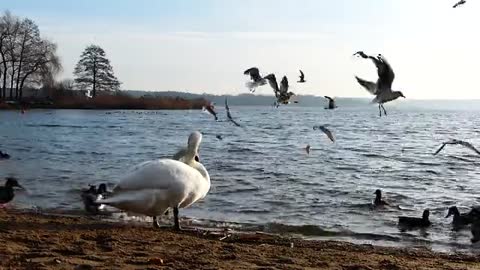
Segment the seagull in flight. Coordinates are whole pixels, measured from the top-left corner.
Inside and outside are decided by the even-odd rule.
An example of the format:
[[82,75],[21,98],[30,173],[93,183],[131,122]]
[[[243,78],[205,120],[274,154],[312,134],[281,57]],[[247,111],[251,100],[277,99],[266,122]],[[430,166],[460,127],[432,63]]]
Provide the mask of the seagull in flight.
[[236,122],[232,117],[230,111],[227,100],[227,98],[225,98],[225,108],[227,113],[227,117],[229,121],[230,121],[237,126],[240,127],[241,125]]
[[480,151],[475,148],[471,143],[465,141],[453,139],[452,140],[445,142],[442,145],[433,155],[437,155],[440,151],[442,151],[445,146],[448,145],[461,145],[475,152],[480,155]]
[[460,0],[460,1],[456,3],[453,7],[454,8],[456,8],[460,6],[465,4],[466,2],[466,0]]
[[218,121],[217,113],[215,112],[213,104],[209,104],[209,105],[203,107],[203,109],[207,111],[212,115],[214,116],[216,122],[217,121]]
[[379,109],[379,116],[383,115],[381,109],[383,110],[385,117],[387,114],[383,104],[401,97],[406,98],[401,91],[394,91],[391,89],[395,76],[394,72],[390,65],[384,57],[380,54],[375,57],[366,55],[364,52],[360,51],[353,55],[358,55],[365,59],[371,59],[375,65],[377,69],[378,77],[379,77],[376,83],[364,80],[356,76],[355,77],[358,83],[362,86],[375,97],[372,101],[372,103],[378,103]]
[[265,79],[261,76],[258,68],[257,67],[253,67],[244,71],[244,75],[250,75],[250,77],[252,81],[248,82],[247,81],[247,86],[253,94],[254,91],[255,93],[256,88],[259,86],[265,85],[266,83]]
[[325,133],[329,139],[333,142],[335,142],[335,139],[332,132],[327,128],[325,126],[321,125],[322,126],[314,126],[313,129],[316,130],[318,129]]
[[276,81],[276,77],[273,73],[268,75],[263,78],[267,80],[274,91],[275,96],[277,100],[276,103],[277,108],[279,104],[285,104],[285,105],[290,103],[290,98],[294,95],[296,95],[292,92],[288,92],[289,85],[288,80],[286,76],[283,77],[280,84],[280,89],[278,86],[277,79]]
[[304,83],[306,82],[305,80],[305,76],[302,70],[299,70],[300,74],[299,78],[300,80],[296,82],[300,83]]
[[324,98],[328,99],[328,107],[324,108],[327,109],[333,109],[337,108],[336,103],[335,105],[335,100],[332,98],[328,96],[324,96]]

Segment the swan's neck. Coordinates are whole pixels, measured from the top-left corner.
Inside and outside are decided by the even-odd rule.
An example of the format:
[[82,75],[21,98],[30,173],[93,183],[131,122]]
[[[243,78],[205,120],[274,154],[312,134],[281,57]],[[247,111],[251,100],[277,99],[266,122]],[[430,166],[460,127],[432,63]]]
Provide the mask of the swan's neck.
[[210,177],[208,172],[204,166],[201,163],[197,162],[194,160],[192,165],[189,166],[191,166],[196,169],[196,170],[200,172],[200,173],[207,182],[210,183]]

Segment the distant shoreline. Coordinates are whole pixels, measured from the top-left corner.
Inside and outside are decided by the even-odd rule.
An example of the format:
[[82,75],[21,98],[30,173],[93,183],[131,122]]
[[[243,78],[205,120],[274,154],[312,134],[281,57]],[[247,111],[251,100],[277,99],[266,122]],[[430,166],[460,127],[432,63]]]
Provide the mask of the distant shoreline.
[[89,99],[84,97],[63,97],[55,100],[33,99],[22,100],[21,102],[15,101],[0,101],[0,110],[17,110],[44,109],[99,110],[190,110],[195,109],[199,110],[210,103],[208,100],[202,99],[188,99],[176,97],[135,98],[127,96],[97,96],[99,97]]

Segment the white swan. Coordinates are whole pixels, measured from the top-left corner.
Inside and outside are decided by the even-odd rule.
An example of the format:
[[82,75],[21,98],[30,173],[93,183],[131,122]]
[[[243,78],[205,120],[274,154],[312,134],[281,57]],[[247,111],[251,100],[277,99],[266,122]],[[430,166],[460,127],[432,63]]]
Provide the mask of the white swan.
[[159,227],[157,216],[162,215],[169,208],[173,208],[174,216],[174,228],[178,230],[180,229],[178,217],[178,208],[184,208],[189,206],[198,200],[204,198],[210,189],[210,178],[208,173],[204,166],[195,160],[202,137],[201,132],[194,132],[189,136],[187,150],[183,158],[183,162],[170,159],[161,159],[142,163],[136,166],[124,177],[119,182],[109,198],[96,201],[99,203],[110,205],[125,211],[153,217],[153,223],[154,227]]

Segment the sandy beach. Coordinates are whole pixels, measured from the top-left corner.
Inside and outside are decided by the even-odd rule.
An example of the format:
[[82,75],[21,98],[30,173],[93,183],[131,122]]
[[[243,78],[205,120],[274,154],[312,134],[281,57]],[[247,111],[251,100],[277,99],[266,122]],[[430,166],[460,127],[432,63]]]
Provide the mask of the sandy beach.
[[480,258],[466,255],[450,255],[423,250],[389,248],[330,241],[309,241],[259,233],[225,235],[216,233],[208,233],[204,230],[175,232],[168,228],[155,229],[145,224],[114,222],[109,222],[90,217],[70,217],[20,212],[10,209],[0,211],[0,269],[7,269],[346,269],[350,270],[373,269],[480,269]]

